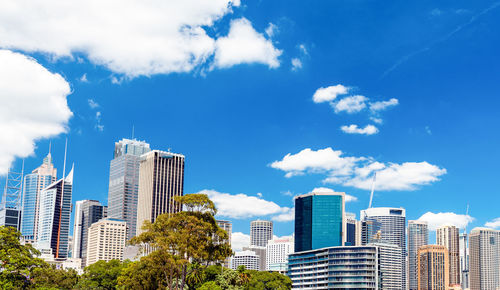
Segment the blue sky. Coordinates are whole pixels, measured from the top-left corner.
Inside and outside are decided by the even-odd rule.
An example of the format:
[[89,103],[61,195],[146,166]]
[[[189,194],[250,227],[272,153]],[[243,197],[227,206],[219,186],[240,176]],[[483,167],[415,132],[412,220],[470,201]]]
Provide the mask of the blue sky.
[[[4,103],[2,131],[12,127],[6,108],[17,108],[10,114],[32,127],[42,124],[36,132],[17,130],[0,142],[4,153],[0,158],[3,175],[11,160],[18,169],[24,156],[26,170],[30,171],[40,164],[52,140],[52,153],[61,175],[65,137],[69,140],[69,162],[75,162],[74,200],[95,199],[107,203],[108,174],[115,141],[131,136],[134,125],[136,137],[150,143],[153,148],[186,154],[185,193],[209,190],[234,226],[233,232],[249,233],[249,220],[261,217],[285,220],[275,222],[275,234],[281,236],[293,233],[292,196],[323,187],[345,192],[358,200],[347,203],[347,211],[357,213],[367,207],[373,171],[379,170],[373,206],[406,207],[408,219],[424,218],[434,226],[448,222],[463,226],[500,226],[498,208],[499,118],[500,35],[500,2],[490,1],[270,1],[234,1],[229,6],[222,0],[207,4],[192,0],[176,7],[137,5],[141,8],[114,6],[114,1],[103,7],[76,1],[82,7],[65,7],[55,1],[35,1],[35,6],[23,1],[12,1],[11,17],[0,17],[0,44],[5,60],[14,55],[28,67],[44,67],[47,71],[40,73],[52,78],[58,73],[64,79],[50,83],[55,89],[39,89],[37,85],[50,86],[45,82],[31,82],[36,77],[0,82],[0,101]],[[56,101],[41,118],[23,116],[40,108],[25,95],[33,92],[35,97],[65,99],[72,116]],[[164,20],[160,13],[176,10],[177,21]],[[15,79],[14,66],[4,66],[1,74]],[[323,92],[322,103],[312,99],[318,89],[333,87]],[[156,10],[161,15],[149,21],[143,17]],[[344,132],[340,127],[349,125],[357,134]],[[28,15],[30,20],[17,20],[16,13]],[[187,29],[192,37],[177,33]],[[470,217],[464,216],[468,203]]]

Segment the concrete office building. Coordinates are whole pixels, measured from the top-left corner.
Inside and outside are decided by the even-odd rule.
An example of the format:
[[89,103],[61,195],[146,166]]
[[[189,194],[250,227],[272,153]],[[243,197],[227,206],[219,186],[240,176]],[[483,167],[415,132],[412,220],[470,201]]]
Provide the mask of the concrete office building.
[[[229,244],[231,245],[232,229],[232,224],[230,221],[220,220],[216,220],[217,225],[228,234],[228,240],[224,242],[230,243]],[[230,264],[230,257],[228,257],[224,262],[224,267],[229,268]]]
[[75,202],[74,227],[73,233],[72,254],[72,258],[77,258],[81,259],[83,269],[86,265],[87,244],[88,238],[88,230],[92,224],[97,222],[103,218],[107,217],[107,207],[100,204],[100,202],[95,200],[83,200]]
[[266,269],[266,247],[252,246],[248,246],[250,247],[243,247],[242,250],[245,251],[251,251],[255,253],[259,258],[259,262],[257,270],[261,271],[265,271]]
[[448,249],[449,257],[449,267],[450,265],[449,273],[450,277],[449,280],[450,286],[453,285],[453,286],[460,285],[460,275],[461,277],[460,268],[459,240],[459,229],[454,226],[442,226],[436,229],[436,244],[444,246]]
[[427,222],[414,220],[409,220],[407,229],[408,235],[408,272],[409,290],[418,290],[418,276],[417,257],[418,249],[423,246],[428,244],[429,235]]
[[250,246],[266,247],[269,240],[273,239],[273,222],[264,220],[257,220],[251,221],[250,228]]
[[474,228],[469,235],[469,248],[470,262],[469,266],[470,290],[495,290],[499,289],[500,283],[500,231],[487,228]]
[[127,230],[126,222],[121,220],[109,218],[104,218],[90,226],[88,232],[88,237],[86,259],[87,259],[86,264],[87,266],[101,260],[108,261],[115,259],[122,261],[123,259],[125,244],[126,244]]
[[287,269],[288,259],[288,255],[294,252],[294,240],[293,237],[281,238],[270,240],[266,248],[266,264],[265,271],[276,271],[282,273],[286,273]]
[[175,213],[181,211],[181,205],[173,199],[174,197],[183,195],[184,173],[184,167],[185,159],[184,155],[157,150],[153,150],[141,156],[140,165],[138,202],[137,223],[137,234],[141,233],[141,228],[145,220],[147,220],[153,223],[158,215],[166,213]]
[[417,255],[418,255],[417,263],[418,267],[418,290],[449,290],[449,256],[447,248],[445,246],[437,245],[426,245],[419,248]]
[[232,257],[231,268],[235,270],[241,265],[245,266],[246,269],[251,270],[259,270],[260,259],[258,255],[254,252],[249,250],[244,251],[236,252],[234,256]]
[[345,207],[345,193],[332,192],[330,193],[314,193],[314,192],[295,197],[295,243],[294,248],[296,252],[308,251],[328,247],[344,245],[346,240]]
[[138,199],[139,177],[139,172],[140,156],[150,151],[150,145],[144,141],[133,140],[129,139],[123,139],[115,143],[114,156],[110,163],[109,190],[108,193],[108,216],[112,218],[119,219],[126,221],[129,228],[127,239],[132,238],[136,233]]
[[362,245],[362,224],[360,221],[356,220],[356,218],[355,214],[350,213],[346,213],[346,241],[345,245],[348,246],[358,246]]

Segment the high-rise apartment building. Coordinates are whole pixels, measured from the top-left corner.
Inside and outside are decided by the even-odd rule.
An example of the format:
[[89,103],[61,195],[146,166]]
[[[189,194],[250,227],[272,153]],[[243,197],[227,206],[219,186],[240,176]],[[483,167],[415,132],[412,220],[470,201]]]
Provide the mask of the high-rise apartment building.
[[154,222],[158,215],[166,213],[175,213],[181,211],[181,205],[173,199],[174,197],[183,195],[184,173],[184,167],[185,159],[184,155],[156,150],[153,150],[141,156],[140,164],[139,185],[138,202],[137,225],[137,233],[139,234],[144,221]]
[[418,253],[417,266],[418,264],[418,290],[449,290],[449,256],[447,248],[445,246],[437,245],[426,245],[419,248]]
[[[229,243],[231,246],[232,228],[232,224],[230,221],[222,220],[216,220],[217,225],[228,234],[228,239],[227,241],[223,241]],[[229,268],[230,264],[230,257],[228,257],[224,262],[224,267]]]
[[487,228],[474,228],[469,235],[469,249],[470,261],[469,268],[470,290],[497,290],[500,285],[500,231]]
[[250,246],[266,247],[269,240],[273,239],[273,222],[264,220],[257,220],[251,221],[250,228]]
[[95,200],[83,200],[75,202],[74,226],[73,235],[72,254],[72,258],[80,258],[82,261],[82,267],[86,267],[86,260],[88,236],[88,230],[92,224],[97,222],[101,219],[107,217],[107,207],[100,204],[100,202]]
[[328,247],[344,245],[346,237],[345,212],[345,193],[339,193],[335,192],[327,193],[315,193],[313,192],[295,197],[295,252],[299,252]]
[[418,249],[423,246],[428,244],[429,235],[427,222],[423,221],[413,220],[409,220],[407,229],[408,239],[408,272],[409,290],[418,290],[418,278],[417,257]]
[[27,174],[24,178],[23,195],[22,205],[21,226],[20,232],[23,238],[26,242],[33,243],[37,240],[39,211],[40,195],[41,191],[51,184],[56,181],[57,175],[57,171],[52,162],[51,154],[49,153],[44,159],[42,165],[33,170],[31,174]]
[[287,269],[288,259],[288,255],[294,252],[294,240],[292,236],[287,238],[281,238],[270,240],[267,245],[266,250],[266,271],[277,271],[281,273],[286,273]]
[[108,217],[119,219],[126,221],[129,228],[127,236],[127,239],[132,238],[136,233],[138,198],[139,175],[140,156],[150,151],[150,145],[144,141],[125,139],[115,143],[114,158],[110,163],[109,191],[108,194]]
[[71,207],[73,180],[73,168],[68,175],[46,187],[40,193],[38,225],[38,232],[35,247],[44,254],[53,255],[54,259],[67,258],[68,254]]
[[86,266],[90,265],[100,260],[109,261],[114,259],[123,260],[123,255],[126,242],[127,230],[126,222],[121,220],[109,218],[105,218],[89,226],[88,235],[86,259]]
[[459,240],[459,229],[454,226],[447,225],[437,228],[436,233],[436,244],[444,246],[448,249],[449,257],[449,267],[450,265],[449,274],[450,276],[449,281],[450,285],[457,286],[455,285],[460,285],[460,275],[461,277],[460,268]]
[[[362,210],[360,214],[362,221],[369,221],[374,222],[373,226],[379,227],[375,240],[380,243],[387,243],[399,246],[403,252],[403,259],[406,260],[406,213],[404,208],[377,207],[379,208],[371,208],[364,210]],[[403,289],[406,289],[406,263],[403,263]]]
[[236,252],[234,256],[232,257],[231,268],[236,270],[239,266],[243,265],[246,269],[251,270],[259,270],[260,261],[260,257],[255,252],[248,250],[244,251]]

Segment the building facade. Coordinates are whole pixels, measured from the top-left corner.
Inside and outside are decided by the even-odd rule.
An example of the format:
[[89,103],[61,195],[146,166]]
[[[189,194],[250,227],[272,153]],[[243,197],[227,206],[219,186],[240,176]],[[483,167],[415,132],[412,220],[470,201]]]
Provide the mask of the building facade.
[[158,215],[166,213],[175,213],[181,211],[181,205],[173,199],[174,197],[183,195],[184,173],[184,167],[185,159],[184,155],[157,150],[153,150],[141,156],[139,180],[138,206],[137,221],[137,234],[141,233],[141,228],[145,220],[147,220],[153,223]]
[[469,268],[470,290],[497,290],[500,285],[500,231],[486,228],[474,228],[469,235],[469,251],[470,261]]
[[378,250],[379,278],[379,283],[380,289],[389,290],[397,290],[404,289],[403,272],[403,265],[407,262],[403,259],[402,250],[399,246],[390,244],[377,243],[369,244],[369,246],[376,246]]
[[251,221],[250,228],[250,246],[266,247],[269,240],[273,239],[273,222],[264,220],[257,220]]
[[242,250],[245,251],[251,251],[255,253],[259,258],[259,262],[258,266],[256,270],[263,271],[267,270],[266,269],[266,247],[254,246],[250,246],[248,247],[243,247]]
[[463,289],[467,289],[470,288],[469,283],[469,253],[468,238],[467,233],[463,232],[465,233],[460,234],[459,240],[460,256],[461,278],[461,285]]
[[418,253],[418,258],[417,262],[418,268],[418,290],[449,290],[449,256],[447,248],[445,246],[437,245],[426,245],[419,248]]
[[350,213],[346,213],[346,240],[345,245],[348,246],[358,246],[362,245],[362,224],[360,221],[356,220],[355,214]]
[[296,252],[307,251],[320,248],[344,245],[346,237],[345,212],[345,193],[331,192],[333,193],[309,193],[295,197],[295,243],[294,247]]
[[448,249],[449,257],[449,267],[450,265],[449,273],[450,277],[449,280],[450,286],[453,285],[453,286],[460,285],[460,278],[461,274],[460,269],[459,231],[459,230],[456,226],[442,226],[436,229],[436,244],[444,246]]
[[136,235],[137,216],[138,196],[139,178],[140,156],[150,151],[150,145],[144,141],[125,139],[115,143],[114,157],[110,164],[109,190],[108,193],[108,216],[112,218],[119,219],[126,221],[129,228],[127,239],[131,238]]
[[254,252],[249,250],[244,251],[236,252],[232,258],[231,267],[231,268],[235,270],[240,266],[245,266],[246,269],[251,270],[259,270],[260,260],[259,256]]
[[90,265],[100,260],[109,261],[113,259],[123,260],[124,250],[126,242],[127,230],[126,222],[121,220],[109,218],[105,218],[89,226],[88,235],[86,259],[86,266]]
[[266,264],[265,271],[276,271],[284,274],[287,270],[288,259],[288,255],[294,253],[294,240],[292,236],[287,238],[275,239],[269,241],[266,248]]
[[107,207],[100,204],[100,202],[95,200],[84,200],[75,202],[74,226],[73,233],[72,256],[74,258],[80,258],[82,262],[82,267],[86,267],[86,260],[88,236],[88,230],[92,224],[107,216]]
[[423,246],[428,244],[429,235],[427,222],[414,220],[409,220],[407,229],[408,235],[408,272],[409,290],[418,290],[418,276],[417,257],[418,249]]
[[[217,225],[228,234],[228,240],[224,242],[230,243],[229,244],[231,245],[232,229],[232,224],[230,221],[222,220],[216,220]],[[229,268],[230,264],[230,257],[228,257],[224,262],[224,267]]]

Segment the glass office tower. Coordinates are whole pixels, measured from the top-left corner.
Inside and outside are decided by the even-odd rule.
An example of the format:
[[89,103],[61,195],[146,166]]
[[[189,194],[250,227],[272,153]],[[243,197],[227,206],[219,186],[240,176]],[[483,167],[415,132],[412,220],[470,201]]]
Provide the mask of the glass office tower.
[[327,247],[340,246],[344,245],[345,239],[345,208],[344,204],[345,197],[345,193],[313,193],[315,192],[295,197],[295,252],[307,251]]

